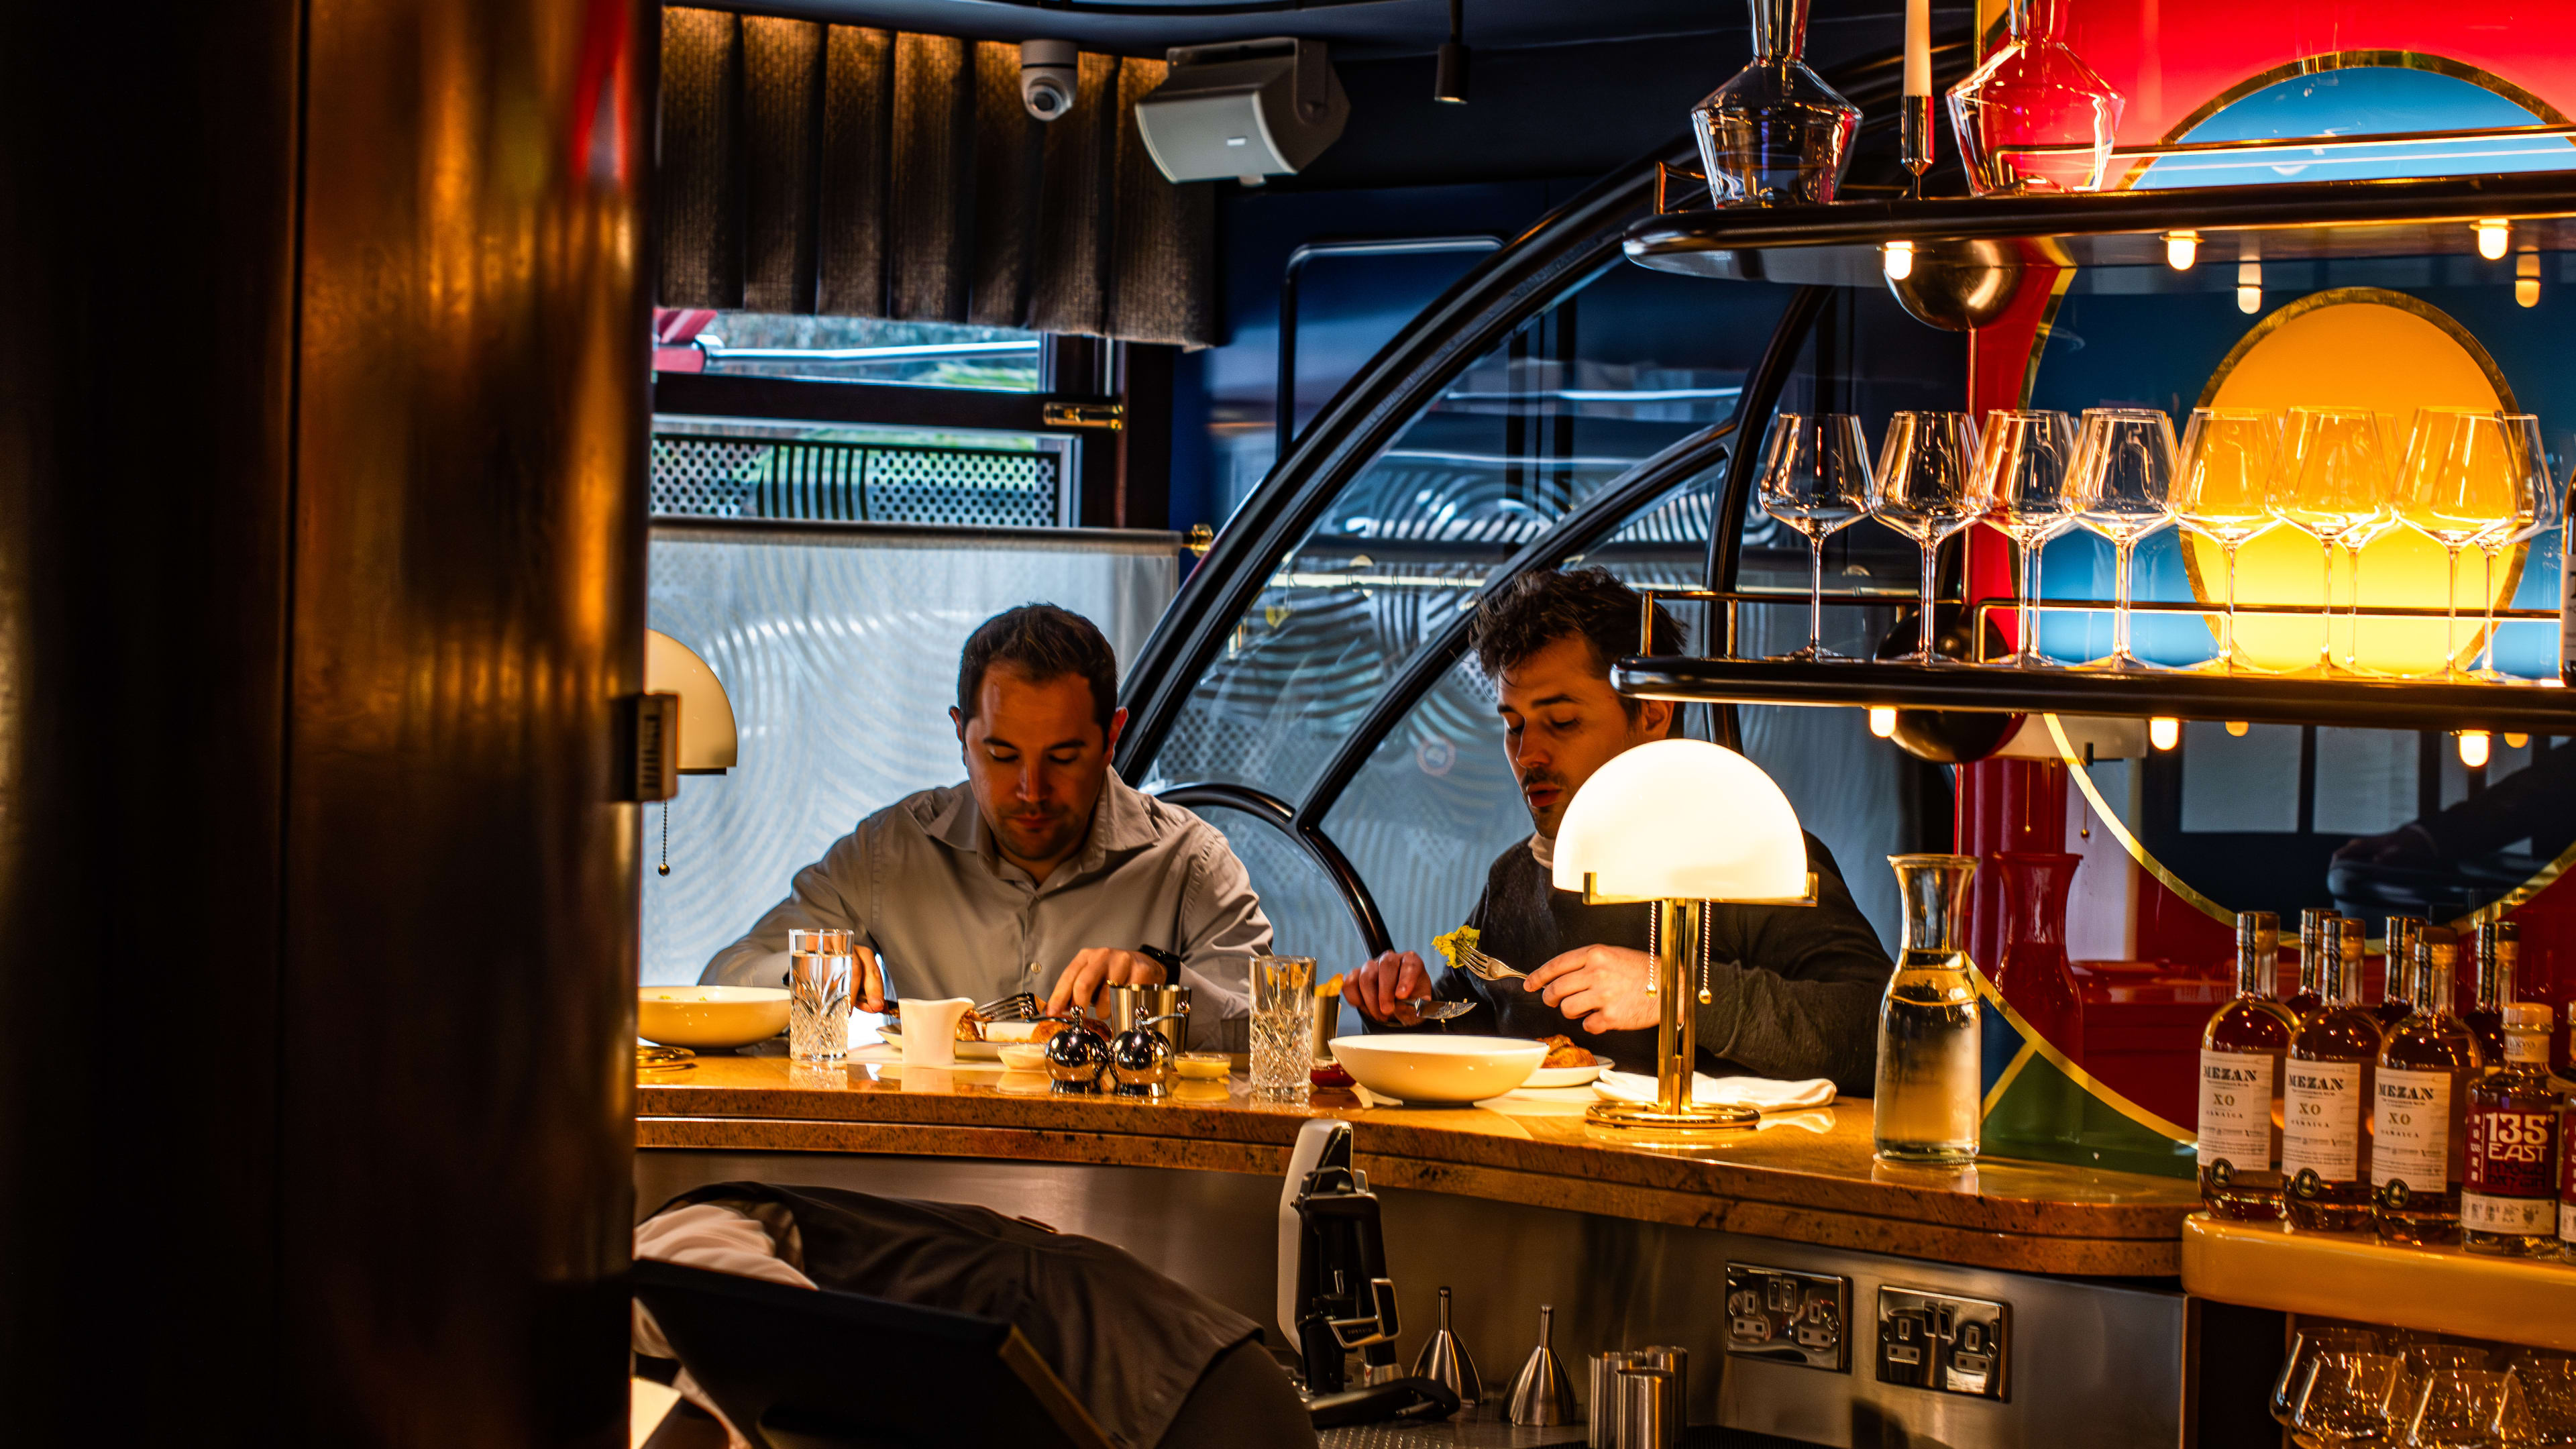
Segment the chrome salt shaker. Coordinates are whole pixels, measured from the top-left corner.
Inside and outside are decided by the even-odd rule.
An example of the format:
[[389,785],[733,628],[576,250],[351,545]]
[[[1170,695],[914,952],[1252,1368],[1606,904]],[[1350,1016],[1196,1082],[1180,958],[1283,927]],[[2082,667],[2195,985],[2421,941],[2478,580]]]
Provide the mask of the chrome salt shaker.
[[1110,1042],[1108,1064],[1116,1095],[1157,1098],[1169,1095],[1175,1048],[1160,1028],[1165,1022],[1186,1022],[1186,1011],[1139,1019]]
[[1077,1016],[1047,1041],[1044,1052],[1047,1070],[1055,1093],[1086,1094],[1099,1092],[1102,1077],[1110,1071],[1109,1042],[1093,1021]]

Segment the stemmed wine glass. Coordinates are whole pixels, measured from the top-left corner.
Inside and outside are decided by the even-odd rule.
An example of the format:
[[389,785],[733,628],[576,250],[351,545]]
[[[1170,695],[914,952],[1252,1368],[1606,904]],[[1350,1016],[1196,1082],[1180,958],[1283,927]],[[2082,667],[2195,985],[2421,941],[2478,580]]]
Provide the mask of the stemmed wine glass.
[[2298,1443],[2308,1449],[2326,1449],[2385,1444],[2395,1438],[2405,1420],[2409,1382],[2404,1360],[2395,1354],[2346,1350],[2323,1352],[2314,1357],[2296,1394],[2290,1425]]
[[2067,488],[2074,437],[2073,420],[2064,412],[2044,410],[1996,410],[1988,413],[1978,456],[1979,487],[1992,501],[1987,519],[2016,542],[2020,558],[2020,590],[2016,650],[2008,662],[2019,668],[2056,667],[2038,648],[2039,565],[2042,544],[2075,524],[2073,500]]
[[1844,413],[1805,414],[1776,412],[1765,435],[1758,494],[1765,512],[1808,539],[1811,555],[1810,625],[1807,646],[1781,658],[1794,661],[1840,660],[1847,658],[1821,645],[1822,553],[1827,536],[1861,518],[1870,501],[1871,475],[1859,417]]
[[2136,541],[2171,521],[2171,496],[2176,470],[2176,446],[2169,416],[2152,409],[2099,408],[2086,410],[2077,442],[2071,486],[2081,524],[2112,542],[2115,550],[2115,604],[2112,654],[2091,667],[2120,672],[2149,668],[2131,649],[2132,556]]
[[2497,1449],[2530,1442],[2532,1426],[2520,1382],[2512,1372],[2483,1368],[2435,1367],[2425,1372],[2410,1386],[2403,1436],[2397,1441],[2405,1449]]
[[[2320,643],[2319,671],[2334,669],[2331,643],[2331,580],[2334,549],[2391,510],[2381,434],[2376,414],[2366,409],[2291,409],[2292,455],[2266,505],[2275,518],[2317,538],[2323,551],[2323,614],[2328,624]],[[2354,596],[2358,607],[2358,554],[2354,560]]]
[[2226,604],[2215,667],[2225,672],[2234,669],[2238,552],[2243,544],[2275,524],[2265,504],[2279,465],[2279,421],[2265,410],[2197,408],[2192,412],[2184,434],[2180,473],[2173,494],[2174,513],[2182,526],[2211,539],[2222,549],[2226,572]]
[[2446,629],[2442,673],[2455,678],[2464,673],[2457,661],[2457,572],[2462,550],[2482,537],[2509,528],[2514,515],[2514,445],[2499,413],[2443,408],[2418,409],[2399,477],[2396,502],[2400,520],[2444,548],[2446,556]]
[[2381,1353],[2389,1347],[2377,1332],[2363,1327],[2336,1325],[2301,1327],[2294,1336],[2291,1352],[2286,1356],[2269,1397],[2268,1412],[2285,1430],[2292,1427],[2294,1416],[2316,1361],[2322,1356],[2339,1353]]
[[2478,679],[2501,681],[2511,678],[2494,667],[2499,603],[2493,585],[2497,562],[2502,551],[2562,527],[2565,496],[2554,481],[2536,415],[2502,414],[2502,423],[2516,452],[2511,470],[2512,496],[2510,516],[2475,540],[2484,560],[2484,666],[2471,672]]
[[1974,423],[1964,412],[1899,411],[1892,415],[1869,496],[1870,512],[1875,519],[1918,542],[1922,556],[1920,645],[1916,652],[1900,657],[1903,663],[1944,663],[1935,647],[1936,552],[1940,543],[1988,511],[1976,463],[1978,444]]

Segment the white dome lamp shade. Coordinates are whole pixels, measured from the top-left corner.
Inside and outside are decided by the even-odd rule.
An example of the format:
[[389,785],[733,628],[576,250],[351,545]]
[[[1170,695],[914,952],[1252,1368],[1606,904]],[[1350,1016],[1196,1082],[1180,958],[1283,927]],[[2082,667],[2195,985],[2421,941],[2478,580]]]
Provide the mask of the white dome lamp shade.
[[1598,1103],[1587,1111],[1587,1119],[1609,1127],[1687,1131],[1752,1127],[1759,1114],[1748,1106],[1693,1100],[1691,1087],[1695,1052],[1693,1000],[1709,1000],[1706,906],[1712,903],[1812,906],[1816,898],[1801,827],[1785,795],[1759,767],[1735,751],[1697,740],[1667,739],[1625,751],[1593,773],[1570,802],[1553,847],[1553,883],[1594,903],[1655,903],[1655,964],[1649,983],[1658,1012],[1657,1099],[1652,1103]]
[[735,716],[726,691],[710,667],[688,646],[661,631],[646,631],[645,688],[648,693],[679,695],[679,774],[723,774],[737,763],[738,743]]

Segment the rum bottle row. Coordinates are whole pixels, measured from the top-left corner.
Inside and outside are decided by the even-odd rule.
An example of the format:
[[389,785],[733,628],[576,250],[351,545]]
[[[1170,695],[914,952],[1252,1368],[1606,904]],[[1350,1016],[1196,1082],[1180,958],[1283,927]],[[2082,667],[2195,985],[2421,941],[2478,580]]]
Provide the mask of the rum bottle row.
[[2510,922],[2479,927],[2478,1002],[2467,1015],[2453,1009],[2458,942],[2451,932],[2403,917],[2389,918],[2387,983],[2377,1010],[2362,1004],[2363,923],[2311,909],[2301,920],[2298,981],[2286,1000],[2277,987],[2278,925],[2269,912],[2237,917],[2236,996],[2213,1015],[2202,1038],[2198,1149],[2203,1200],[2211,1216],[2239,1220],[2286,1220],[2294,1232],[2374,1234],[2391,1243],[2461,1243],[2471,1251],[2523,1256],[2576,1256],[2576,1120],[2546,1063],[2551,1022],[2546,1006],[2511,1002],[2515,942]]

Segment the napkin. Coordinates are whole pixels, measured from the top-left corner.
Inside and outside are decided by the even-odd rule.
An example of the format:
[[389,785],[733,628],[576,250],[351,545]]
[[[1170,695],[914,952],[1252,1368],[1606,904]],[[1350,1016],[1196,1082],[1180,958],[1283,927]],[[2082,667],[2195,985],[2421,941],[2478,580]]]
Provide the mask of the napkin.
[[[1784,1081],[1744,1076],[1717,1078],[1694,1073],[1692,1095],[1695,1102],[1741,1104],[1766,1113],[1829,1106],[1835,1098],[1834,1085],[1827,1079]],[[1635,1102],[1652,1102],[1657,1098],[1657,1080],[1652,1076],[1606,1070],[1593,1087],[1602,1099]]]

